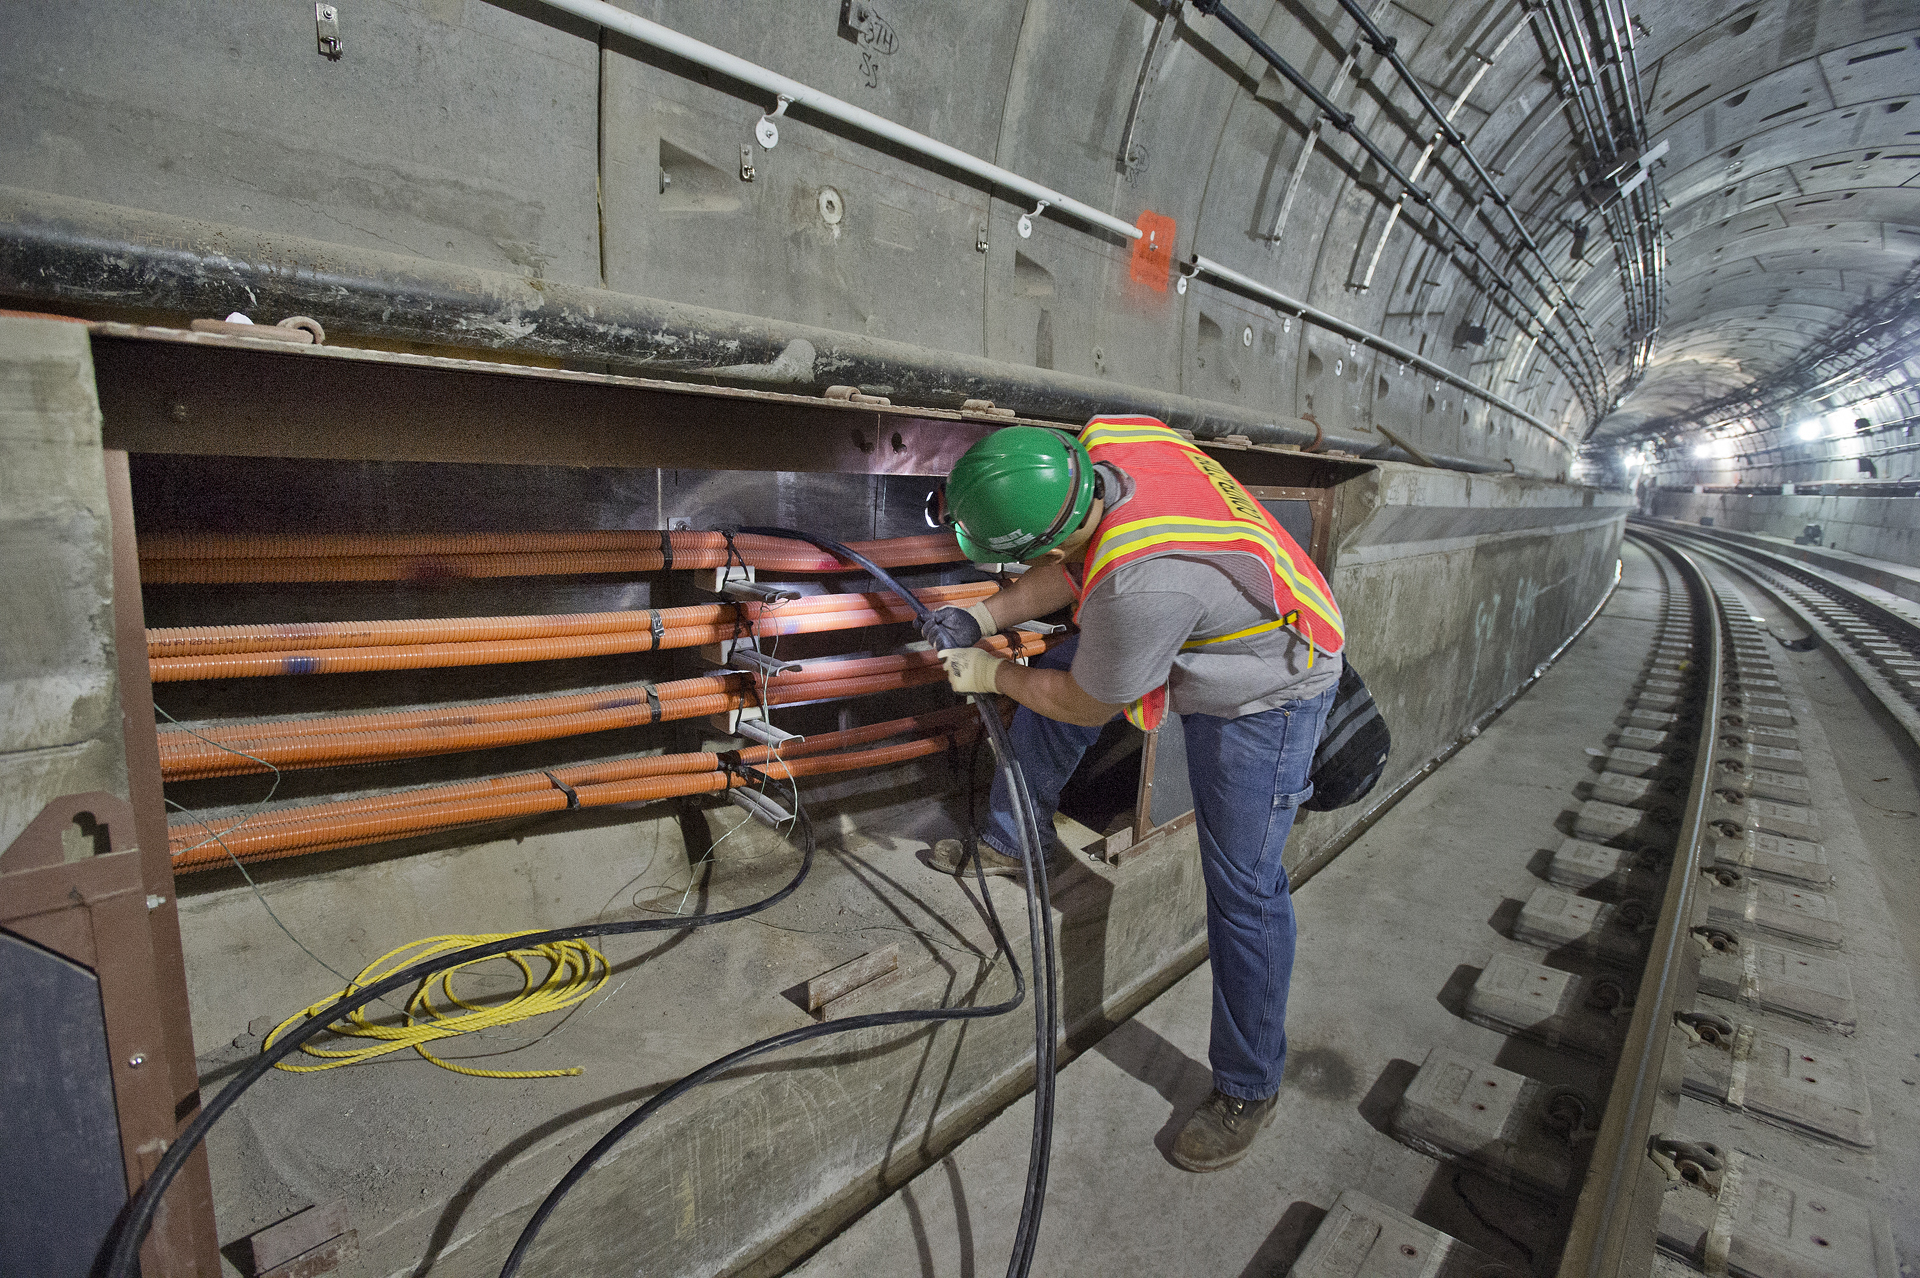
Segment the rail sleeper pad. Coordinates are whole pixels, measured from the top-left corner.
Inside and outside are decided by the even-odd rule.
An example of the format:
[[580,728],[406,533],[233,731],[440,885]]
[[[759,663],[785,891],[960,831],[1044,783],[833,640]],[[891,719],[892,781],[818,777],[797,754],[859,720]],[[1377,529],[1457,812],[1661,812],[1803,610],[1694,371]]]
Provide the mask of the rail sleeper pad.
[[1616,904],[1577,897],[1557,887],[1543,886],[1536,889],[1522,907],[1513,925],[1513,939],[1561,953],[1569,951],[1625,966],[1635,965],[1645,954],[1646,940],[1642,929],[1648,925],[1653,911],[1639,899]]
[[1498,1262],[1471,1247],[1357,1191],[1345,1189],[1336,1200],[1289,1271],[1289,1278],[1523,1278],[1522,1271]]
[[1625,748],[1643,751],[1652,751],[1660,749],[1667,744],[1670,734],[1666,731],[1652,729],[1635,726],[1630,726],[1620,730],[1616,735],[1616,740]]
[[1607,755],[1605,767],[1608,772],[1635,778],[1644,778],[1657,771],[1667,762],[1662,754],[1622,745],[1613,749]]
[[1709,862],[1716,867],[1730,868],[1817,886],[1832,883],[1834,878],[1824,846],[1818,843],[1786,838],[1778,835],[1747,831],[1738,839],[1711,839],[1707,851]]
[[1666,694],[1684,698],[1689,690],[1689,686],[1685,681],[1665,678],[1655,675],[1642,680],[1641,691],[1645,693]]
[[1678,820],[1680,807],[1685,801],[1684,784],[1679,777],[1628,776],[1609,771],[1601,773],[1588,784],[1592,798],[1617,805],[1666,814],[1670,823]]
[[1808,777],[1766,767],[1750,767],[1740,759],[1723,759],[1721,772],[1719,782],[1758,799],[1811,806],[1811,785]]
[[1688,1094],[1750,1113],[1814,1136],[1863,1149],[1875,1145],[1867,1086],[1858,1066],[1828,1048],[1796,1040],[1750,1024],[1739,1024],[1731,1041],[1693,1044],[1686,1058],[1684,1088]]
[[1630,703],[1633,708],[1671,713],[1680,708],[1685,702],[1685,698],[1673,693],[1644,690],[1635,694]]
[[1797,747],[1800,739],[1797,730],[1790,728],[1782,728],[1759,724],[1753,724],[1743,729],[1747,737],[1758,743],[1781,747]]
[[1738,691],[1730,694],[1736,699],[1743,701],[1749,706],[1775,706],[1785,708],[1789,703],[1788,697],[1783,693],[1754,688],[1750,681],[1742,681],[1743,685]]
[[1665,880],[1664,870],[1651,863],[1644,850],[1620,848],[1569,838],[1563,840],[1552,856],[1547,869],[1547,877],[1552,883],[1579,891],[1598,890],[1614,896],[1651,897],[1659,892]]
[[1658,1247],[1699,1267],[1756,1278],[1895,1278],[1897,1268],[1889,1220],[1858,1199],[1833,1191],[1762,1161],[1729,1152],[1718,1196],[1688,1186],[1676,1187],[1662,1197]]
[[1443,1159],[1465,1162],[1503,1185],[1557,1197],[1572,1181],[1575,1153],[1565,1130],[1555,1130],[1549,1123],[1548,1107],[1557,1090],[1525,1076],[1442,1048],[1431,1049],[1396,1110],[1391,1126],[1395,1137],[1418,1151]]
[[1627,713],[1627,719],[1631,724],[1665,730],[1677,725],[1679,715],[1670,712],[1650,707],[1641,707],[1636,705],[1630,707]]
[[1743,876],[1739,882],[1727,887],[1711,881],[1706,885],[1705,899],[1708,923],[1743,931],[1759,931],[1789,939],[1836,949],[1844,940],[1844,929],[1835,903],[1828,897],[1802,887]]
[[1844,962],[1792,951],[1744,938],[1734,952],[1707,951],[1700,960],[1698,989],[1701,994],[1814,1023],[1850,1034],[1857,1024],[1856,1003],[1849,969]]
[[1745,745],[1741,756],[1750,768],[1770,769],[1776,772],[1804,776],[1807,770],[1805,756],[1800,750],[1752,741]]
[[1706,817],[1709,823],[1728,822],[1744,829],[1774,834],[1801,841],[1818,842],[1821,836],[1817,813],[1802,805],[1757,798],[1737,798],[1723,786],[1715,789],[1709,797]]
[[1575,834],[1583,840],[1615,844],[1630,843],[1634,845],[1653,844],[1663,848],[1671,845],[1675,818],[1669,805],[1663,804],[1656,810],[1645,810],[1595,797],[1583,802],[1575,817]]
[[1507,955],[1498,955],[1489,961],[1467,996],[1465,1010],[1466,1019],[1504,1033],[1515,1034],[1605,1060],[1616,1056],[1626,1031],[1631,1010],[1629,988],[1624,979],[1609,975],[1576,975]]
[[1782,727],[1798,722],[1791,712],[1783,706],[1749,703],[1728,707],[1729,713],[1753,723]]

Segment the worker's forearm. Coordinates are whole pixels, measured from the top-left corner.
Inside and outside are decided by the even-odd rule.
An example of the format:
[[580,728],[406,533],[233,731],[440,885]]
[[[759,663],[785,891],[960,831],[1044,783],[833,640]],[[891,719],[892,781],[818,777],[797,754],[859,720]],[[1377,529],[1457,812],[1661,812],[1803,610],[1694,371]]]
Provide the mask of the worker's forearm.
[[1056,564],[1029,570],[1012,584],[987,598],[986,605],[998,627],[1002,629],[1047,615],[1071,603],[1075,597],[1071,584],[1063,569]]
[[1029,667],[1008,660],[997,667],[995,689],[1041,715],[1058,721],[1080,726],[1097,726],[1105,723],[1119,711],[1121,707],[1098,701],[1085,692],[1067,670]]

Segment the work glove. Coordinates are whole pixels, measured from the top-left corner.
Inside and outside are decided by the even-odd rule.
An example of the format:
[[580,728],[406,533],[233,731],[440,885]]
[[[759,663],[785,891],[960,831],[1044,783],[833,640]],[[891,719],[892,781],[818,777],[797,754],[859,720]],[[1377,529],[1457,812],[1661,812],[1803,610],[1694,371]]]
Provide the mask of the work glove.
[[969,647],[977,643],[986,635],[996,633],[999,629],[984,601],[965,608],[946,606],[934,611],[920,626],[923,637],[938,650]]
[[975,646],[940,650],[937,655],[945,668],[950,684],[955,692],[963,694],[993,694],[996,690],[997,671],[1004,661]]

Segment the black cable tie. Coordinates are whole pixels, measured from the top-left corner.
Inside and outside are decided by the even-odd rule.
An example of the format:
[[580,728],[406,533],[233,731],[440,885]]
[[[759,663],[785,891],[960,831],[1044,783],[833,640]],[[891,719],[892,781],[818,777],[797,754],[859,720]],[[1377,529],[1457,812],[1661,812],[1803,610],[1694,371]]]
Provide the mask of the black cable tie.
[[659,722],[661,715],[661,704],[653,685],[647,685],[644,690],[649,709],[652,722]]
[[674,567],[674,551],[671,538],[671,532],[666,529],[660,529],[660,547],[663,560],[663,571],[672,571]]
[[546,771],[542,773],[554,786],[565,794],[568,800],[567,810],[578,810],[581,806],[577,791],[558,779],[552,771]]

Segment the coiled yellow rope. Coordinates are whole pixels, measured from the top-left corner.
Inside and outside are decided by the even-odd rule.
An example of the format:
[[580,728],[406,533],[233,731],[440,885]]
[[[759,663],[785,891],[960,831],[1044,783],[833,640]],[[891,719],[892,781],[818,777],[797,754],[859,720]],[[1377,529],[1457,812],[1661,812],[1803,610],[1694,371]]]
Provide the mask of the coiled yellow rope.
[[[580,1075],[581,1068],[511,1071],[472,1068],[443,1060],[427,1050],[426,1043],[570,1008],[599,991],[611,974],[607,958],[592,946],[582,941],[566,941],[510,951],[493,957],[510,959],[522,972],[523,988],[499,1004],[468,1002],[454,993],[451,979],[460,969],[492,959],[478,959],[456,964],[426,977],[408,1002],[404,1025],[380,1026],[367,1021],[365,1008],[328,1027],[336,1035],[380,1040],[375,1045],[349,1050],[328,1050],[304,1043],[299,1050],[324,1062],[305,1066],[278,1062],[276,1068],[293,1072],[313,1072],[363,1062],[409,1046],[434,1065],[473,1077],[523,1079]],[[529,934],[527,932],[429,937],[391,950],[358,973],[347,989],[316,1002],[280,1023],[264,1040],[263,1051],[290,1027],[320,1013],[337,1000],[404,968],[443,953]],[[545,978],[537,980],[532,963],[543,960],[549,965]],[[435,1006],[431,996],[437,986],[450,1010]]]

